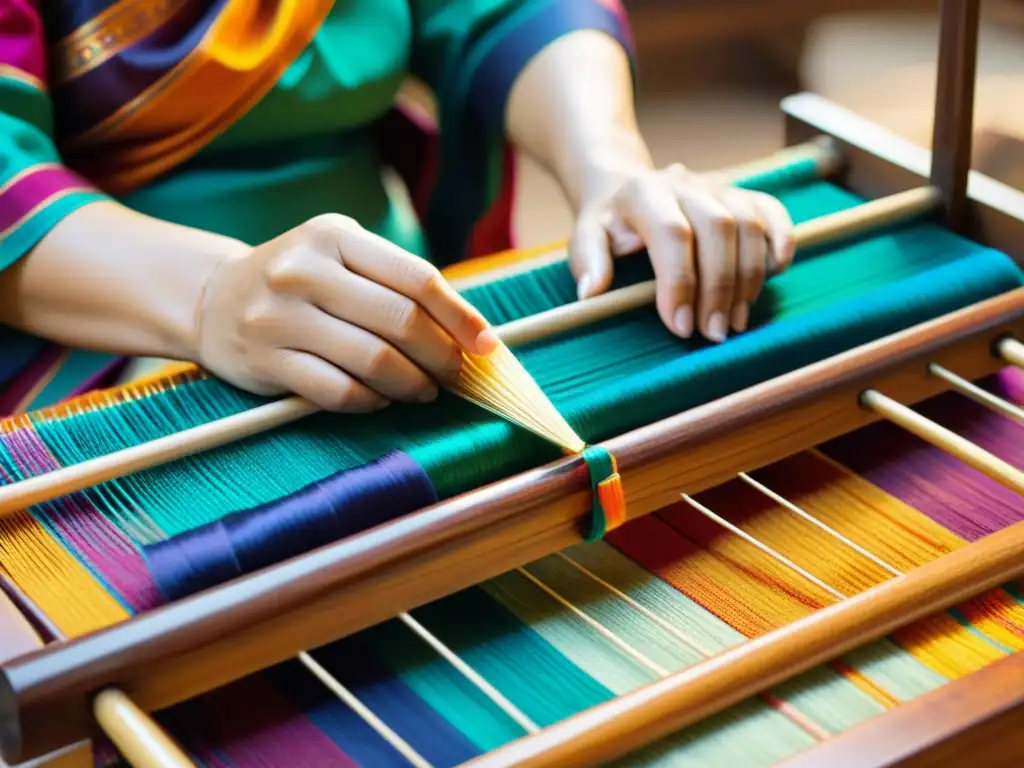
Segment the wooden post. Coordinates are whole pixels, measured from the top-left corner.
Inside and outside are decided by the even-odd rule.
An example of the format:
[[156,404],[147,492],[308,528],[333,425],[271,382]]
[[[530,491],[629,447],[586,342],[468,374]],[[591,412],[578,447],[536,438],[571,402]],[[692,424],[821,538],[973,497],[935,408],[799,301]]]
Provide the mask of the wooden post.
[[966,225],[967,182],[971,161],[975,86],[979,29],[980,0],[940,0],[940,33],[932,149],[931,183],[942,192],[945,224],[953,230],[962,231]]

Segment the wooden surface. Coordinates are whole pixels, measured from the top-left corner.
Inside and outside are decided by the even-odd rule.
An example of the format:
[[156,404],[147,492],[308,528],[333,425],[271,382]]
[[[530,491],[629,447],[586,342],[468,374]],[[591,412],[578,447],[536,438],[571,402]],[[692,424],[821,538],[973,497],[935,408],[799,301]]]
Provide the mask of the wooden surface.
[[686,0],[623,0],[641,53],[656,47],[669,46],[677,47],[736,38],[764,37],[774,32],[803,26],[825,15],[848,11],[866,12],[873,11],[914,11],[935,12],[936,0],[780,0],[770,3],[759,0]]
[[[58,634],[48,619],[17,587],[0,573],[0,662],[40,649],[44,644],[57,638]],[[91,768],[95,765],[91,744],[86,741],[41,757],[36,760],[11,767],[0,758],[0,768]],[[0,703],[0,732],[5,726],[3,709]]]
[[[87,736],[91,731],[90,693],[115,683],[145,710],[157,709],[193,697],[258,670],[524,564],[578,542],[589,507],[588,478],[583,460],[572,458],[505,480],[105,630],[4,665],[0,679],[0,708],[17,709],[20,719],[12,724],[15,737],[0,744],[6,759],[34,756]],[[1009,333],[1024,336],[1024,293],[1022,289],[618,437],[603,444],[617,457],[631,517],[649,513],[677,500],[679,492],[695,493],[876,420],[876,416],[858,405],[858,396],[869,384],[904,403],[919,401],[947,388],[944,382],[928,374],[928,363],[936,362],[966,378],[976,379],[1002,367],[989,351],[992,339]]]
[[979,766],[983,768],[1017,768],[1024,764],[1024,653],[1017,653],[998,661],[967,677],[957,680],[868,721],[776,766],[782,768],[937,768],[948,766]]
[[946,225],[955,232],[965,229],[967,176],[971,166],[974,102],[979,32],[980,0],[940,0],[940,35],[934,127],[933,125],[931,183],[942,191]]
[[[194,768],[193,764],[173,740],[145,713],[120,691],[108,688],[97,695],[94,704],[95,717],[102,730],[134,768]],[[258,702],[253,702],[252,706],[258,706]]]
[[1020,522],[856,595],[819,610],[795,622],[728,649],[696,665],[611,700],[466,763],[474,768],[584,768],[621,758],[718,712],[921,618],[953,606],[970,597],[1024,575],[1024,522]]
[[[786,136],[788,144],[800,144],[827,136],[844,158],[844,168],[837,173],[837,179],[844,186],[868,198],[877,198],[920,186],[930,178],[931,154],[927,149],[912,143],[828,100],[814,94],[802,93],[782,100],[782,108],[786,116]],[[966,233],[971,238],[1006,253],[1024,266],[1024,191],[1018,190],[975,171],[968,173]]]

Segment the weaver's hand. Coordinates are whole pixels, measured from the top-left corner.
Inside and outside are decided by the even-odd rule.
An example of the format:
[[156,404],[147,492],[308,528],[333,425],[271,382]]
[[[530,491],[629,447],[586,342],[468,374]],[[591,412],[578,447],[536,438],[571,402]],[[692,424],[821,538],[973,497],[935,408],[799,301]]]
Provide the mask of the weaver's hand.
[[661,170],[641,171],[612,188],[614,192],[582,204],[570,248],[570,264],[578,284],[581,299],[606,291],[612,282],[613,258],[647,248],[656,276],[658,313],[670,330],[683,337],[690,338],[696,326],[708,340],[724,341],[731,327],[738,332],[747,328],[750,307],[762,289],[766,276],[787,269],[793,258],[792,221],[781,203],[767,194],[736,189],[709,176],[693,173],[677,164]]
[[338,214],[318,217],[262,245],[227,256],[218,266],[208,284],[199,310],[198,337],[200,363],[217,375],[249,391],[268,395],[291,391],[305,397],[324,409],[363,412],[381,408],[393,400],[427,402],[438,395],[434,379],[457,374],[462,350],[484,355],[493,350],[498,340],[483,317],[449,286],[435,268]]

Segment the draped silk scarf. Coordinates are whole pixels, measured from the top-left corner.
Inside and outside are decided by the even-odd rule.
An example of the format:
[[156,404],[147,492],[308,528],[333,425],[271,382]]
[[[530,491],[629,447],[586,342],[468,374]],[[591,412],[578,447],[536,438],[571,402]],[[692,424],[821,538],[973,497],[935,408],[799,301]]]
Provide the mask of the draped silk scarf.
[[51,40],[49,81],[58,121],[58,142],[65,161],[105,191],[118,196],[137,188],[194,156],[264,96],[315,35],[333,5],[333,0],[240,0],[77,0],[54,5],[60,12],[47,19]]

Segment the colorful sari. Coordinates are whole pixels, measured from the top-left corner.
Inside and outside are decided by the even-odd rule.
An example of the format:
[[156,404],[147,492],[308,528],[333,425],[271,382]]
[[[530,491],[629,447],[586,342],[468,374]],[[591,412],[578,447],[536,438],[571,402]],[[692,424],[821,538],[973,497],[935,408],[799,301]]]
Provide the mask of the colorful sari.
[[[65,216],[91,202],[110,198],[155,217],[259,243],[324,212],[340,212],[440,266],[510,248],[514,158],[502,132],[504,109],[514,79],[533,55],[559,36],[580,29],[600,29],[631,48],[625,15],[618,0],[52,0],[0,0],[0,271],[22,258]],[[0,326],[0,416],[45,406],[106,384],[122,373],[126,360],[62,347]],[[422,81],[435,96],[437,120],[397,106],[396,95],[409,77]]]

